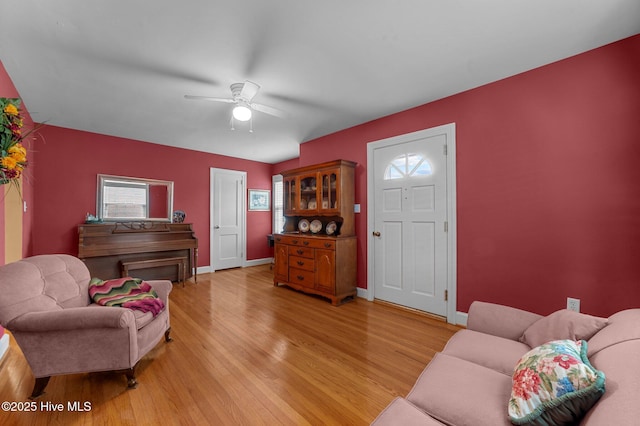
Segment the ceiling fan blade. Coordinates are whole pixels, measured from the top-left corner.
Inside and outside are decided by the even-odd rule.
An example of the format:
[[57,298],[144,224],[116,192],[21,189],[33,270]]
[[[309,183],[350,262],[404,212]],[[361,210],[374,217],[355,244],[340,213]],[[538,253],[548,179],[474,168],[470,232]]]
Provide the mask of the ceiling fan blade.
[[251,102],[250,107],[255,110],[261,112],[281,118],[285,118],[287,117],[287,113],[279,109],[261,104],[252,103]]
[[196,100],[203,100],[217,102],[232,103],[237,102],[233,99],[227,98],[209,97],[205,96],[189,95],[184,95],[185,99]]
[[258,92],[260,88],[261,87],[257,84],[248,80],[246,80],[243,85],[242,89],[239,96],[248,102],[250,102],[253,98]]

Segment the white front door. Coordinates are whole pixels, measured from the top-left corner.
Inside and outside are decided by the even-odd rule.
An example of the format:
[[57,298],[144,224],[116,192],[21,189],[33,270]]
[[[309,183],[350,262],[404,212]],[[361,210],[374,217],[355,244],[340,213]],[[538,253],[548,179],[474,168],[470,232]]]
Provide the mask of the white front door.
[[211,168],[211,245],[210,249],[211,257],[211,267],[213,271],[228,268],[239,267],[243,265],[245,241],[244,231],[245,227],[245,206],[246,192],[244,183],[246,179],[246,172]]
[[441,130],[423,131],[370,144],[370,156],[372,168],[369,175],[374,187],[370,193],[373,198],[371,240],[373,256],[373,290],[375,298],[443,316],[448,317],[448,277],[449,269],[448,216],[447,166],[447,143],[448,133]]

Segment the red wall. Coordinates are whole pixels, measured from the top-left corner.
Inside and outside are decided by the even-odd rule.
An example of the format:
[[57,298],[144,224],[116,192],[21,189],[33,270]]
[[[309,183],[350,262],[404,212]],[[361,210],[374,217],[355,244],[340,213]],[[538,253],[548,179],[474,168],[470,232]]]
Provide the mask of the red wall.
[[466,312],[472,300],[494,301],[546,314],[566,306],[566,296],[580,298],[582,311],[598,315],[608,315],[620,309],[640,306],[640,52],[639,35],[610,45],[497,82],[302,144],[300,152],[300,166],[341,158],[358,162],[356,174],[356,202],[361,204],[361,213],[356,215],[358,242],[358,283],[361,288],[367,286],[366,249],[367,222],[366,143],[448,123],[456,122],[458,234],[457,248],[458,310]]
[[[95,214],[97,177],[98,173],[174,181],[174,210],[182,210],[186,212],[185,222],[192,223],[199,242],[199,266],[210,266],[209,226],[210,210],[210,167],[247,171],[247,188],[271,189],[271,165],[257,162],[136,141],[52,126],[44,126],[41,131],[45,141],[37,143],[38,157],[35,177],[36,219],[33,229],[33,254],[54,253],[66,253],[77,254],[77,225],[83,222],[87,212]],[[270,258],[271,253],[267,245],[266,234],[271,232],[270,212],[249,212],[247,222],[247,260]]]
[[275,175],[287,170],[294,169],[299,167],[299,158],[295,158],[293,159],[287,160],[273,165],[272,172]]

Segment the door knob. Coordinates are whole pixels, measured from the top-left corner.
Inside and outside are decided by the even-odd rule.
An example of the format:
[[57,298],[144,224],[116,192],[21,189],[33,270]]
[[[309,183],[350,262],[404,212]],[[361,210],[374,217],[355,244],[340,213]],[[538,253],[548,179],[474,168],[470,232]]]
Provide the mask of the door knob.
[[220,229],[220,226],[216,225],[215,224],[214,229]]
[[378,231],[374,231],[373,234],[374,237],[380,237],[381,235],[382,234]]

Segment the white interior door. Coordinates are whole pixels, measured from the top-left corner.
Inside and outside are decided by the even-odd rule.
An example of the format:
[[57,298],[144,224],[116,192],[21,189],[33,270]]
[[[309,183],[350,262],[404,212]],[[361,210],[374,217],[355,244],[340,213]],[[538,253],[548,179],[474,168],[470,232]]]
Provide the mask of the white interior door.
[[370,193],[373,197],[373,228],[370,242],[373,246],[373,277],[375,298],[443,316],[448,316],[448,243],[447,134],[439,131],[431,132],[426,131],[378,142],[370,151],[373,160],[370,175],[374,187]]
[[245,236],[245,191],[246,172],[211,168],[211,245],[210,249],[211,257],[211,267],[213,271],[228,268],[239,267],[243,265],[246,241]]

